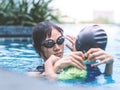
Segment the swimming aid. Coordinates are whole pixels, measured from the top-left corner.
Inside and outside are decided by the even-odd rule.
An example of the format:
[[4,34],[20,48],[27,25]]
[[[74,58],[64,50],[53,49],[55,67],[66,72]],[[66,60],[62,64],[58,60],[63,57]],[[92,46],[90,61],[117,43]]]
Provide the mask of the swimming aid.
[[69,67],[62,72],[58,75],[59,80],[64,80],[62,81],[66,80],[70,80],[79,79],[84,80],[85,79],[87,75],[87,71],[85,70],[81,70],[73,66],[71,66]]
[[73,66],[71,66],[67,68],[57,76],[59,80],[65,81],[66,80],[75,80],[78,79],[76,80],[86,81],[90,81],[94,80],[96,76],[100,75],[101,73],[98,67],[91,67],[91,64],[97,63],[95,62],[88,62],[86,59],[84,63],[86,64],[87,68],[86,70],[81,70]]

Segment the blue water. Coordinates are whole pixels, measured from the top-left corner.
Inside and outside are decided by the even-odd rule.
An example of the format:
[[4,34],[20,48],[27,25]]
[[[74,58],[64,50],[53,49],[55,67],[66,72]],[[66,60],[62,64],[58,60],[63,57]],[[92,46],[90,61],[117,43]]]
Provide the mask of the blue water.
[[34,70],[35,69],[37,65],[41,64],[41,60],[37,54],[36,53],[31,43],[33,42],[30,40],[23,41],[21,40],[13,40],[13,41],[10,39],[9,39],[5,41],[1,41],[0,44],[0,67],[3,68],[10,70],[15,71],[19,73],[23,73],[30,70]]
[[[23,74],[30,70],[35,70],[36,66],[37,66],[43,63],[41,59],[35,51],[32,45],[32,41],[30,38],[29,40],[9,39],[8,38],[4,40],[2,39],[0,39],[0,68],[2,68],[6,69],[20,73],[24,73]],[[114,64],[114,68],[113,75],[110,77],[105,77],[102,75],[98,77],[96,81],[88,83],[82,83],[78,81],[62,82],[57,82],[57,85],[60,86],[76,86],[82,84],[80,85],[87,86],[98,86],[107,87],[109,88],[118,86],[120,83],[120,68],[120,56],[119,58],[120,52],[120,47],[119,49],[120,43],[120,28],[119,26],[109,25],[101,25],[105,30],[107,32],[108,38],[108,43],[106,49],[107,52],[111,54],[114,58],[115,60]],[[64,29],[65,35],[68,34],[75,36],[76,36],[80,29],[84,27],[86,25],[82,25],[76,24],[77,25],[72,25],[66,24],[68,25],[59,25]],[[64,52],[65,52],[64,55],[66,55],[71,51],[65,47]],[[104,65],[100,65],[102,66],[99,66],[102,72],[104,69]],[[67,40],[65,43],[69,43]]]

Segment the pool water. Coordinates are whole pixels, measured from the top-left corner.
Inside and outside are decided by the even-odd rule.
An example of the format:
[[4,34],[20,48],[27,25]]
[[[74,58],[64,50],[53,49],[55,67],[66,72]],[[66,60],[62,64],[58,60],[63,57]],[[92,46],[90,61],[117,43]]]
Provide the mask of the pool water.
[[[35,70],[35,68],[43,63],[42,60],[35,51],[32,45],[32,41],[31,38],[26,40],[24,39],[14,39],[9,38],[2,40],[0,38],[0,68],[2,68],[13,71],[20,73],[24,73],[23,74],[30,70]],[[61,82],[57,82],[57,85],[62,86],[72,86],[82,84],[84,86],[88,85],[90,86],[94,86],[111,87],[118,86],[120,83],[120,68],[120,56],[119,58],[120,52],[120,33],[120,28],[119,26],[109,25],[101,25],[105,30],[107,32],[108,38],[108,43],[106,49],[107,52],[111,54],[114,58],[115,60],[114,64],[114,68],[113,75],[110,77],[105,77],[102,75],[98,77],[96,81],[84,84],[78,81]],[[76,36],[80,29],[84,27],[84,25],[59,25],[64,29],[65,35],[68,34],[75,36]],[[65,52],[64,55],[66,55],[71,51],[65,47],[64,52]],[[101,65],[99,66],[102,72],[104,69],[104,65]],[[65,43],[68,43],[68,41],[65,41]],[[72,28],[69,28],[70,27]]]
[[34,70],[36,67],[37,66],[40,64],[41,64],[41,60],[37,54],[36,53],[31,43],[33,42],[30,40],[21,40],[17,39],[16,41],[16,39],[12,40],[10,39],[6,39],[8,40],[1,41],[0,44],[0,58],[1,56],[0,63],[0,67],[3,68],[10,70],[15,71],[19,73],[23,73],[30,70]]

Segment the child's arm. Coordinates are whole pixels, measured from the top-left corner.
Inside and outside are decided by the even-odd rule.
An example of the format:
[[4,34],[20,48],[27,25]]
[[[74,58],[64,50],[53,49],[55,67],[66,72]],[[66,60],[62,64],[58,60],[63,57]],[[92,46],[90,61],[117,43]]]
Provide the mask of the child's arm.
[[109,61],[111,62],[106,62],[105,71],[105,75],[112,75],[113,71],[113,60]]

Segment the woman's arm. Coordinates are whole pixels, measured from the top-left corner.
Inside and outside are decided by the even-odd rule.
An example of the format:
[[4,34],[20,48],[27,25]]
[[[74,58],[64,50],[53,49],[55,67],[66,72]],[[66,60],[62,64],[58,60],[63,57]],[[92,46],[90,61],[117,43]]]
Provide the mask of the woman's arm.
[[64,69],[70,66],[74,66],[80,69],[81,70],[85,70],[86,68],[85,64],[84,63],[84,56],[82,52],[78,51],[74,52],[71,52],[69,55],[65,56],[59,60],[54,64],[54,69],[56,72],[61,69]]
[[54,69],[54,64],[56,61],[60,59],[60,58],[53,55],[52,54],[48,60],[46,60],[45,65],[45,74],[47,79],[52,80],[58,80],[57,75],[57,74]]
[[56,57],[55,55],[51,55],[49,59],[47,61],[46,59],[45,66],[45,74],[47,78],[47,79],[52,80],[59,80],[57,77],[58,74],[57,74],[59,70],[63,70],[68,67],[70,66],[74,66],[82,70],[85,70],[86,68],[86,66],[84,64],[84,57],[83,53],[79,51],[80,52],[72,52],[68,55],[63,57],[63,58]]
[[53,67],[55,62],[59,59],[60,59],[60,58],[53,55],[51,55],[48,60],[47,59],[44,65],[45,72],[41,73],[42,72],[34,72],[36,71],[31,72],[27,72],[27,75],[33,77],[45,77],[50,80],[58,80],[57,75]]

